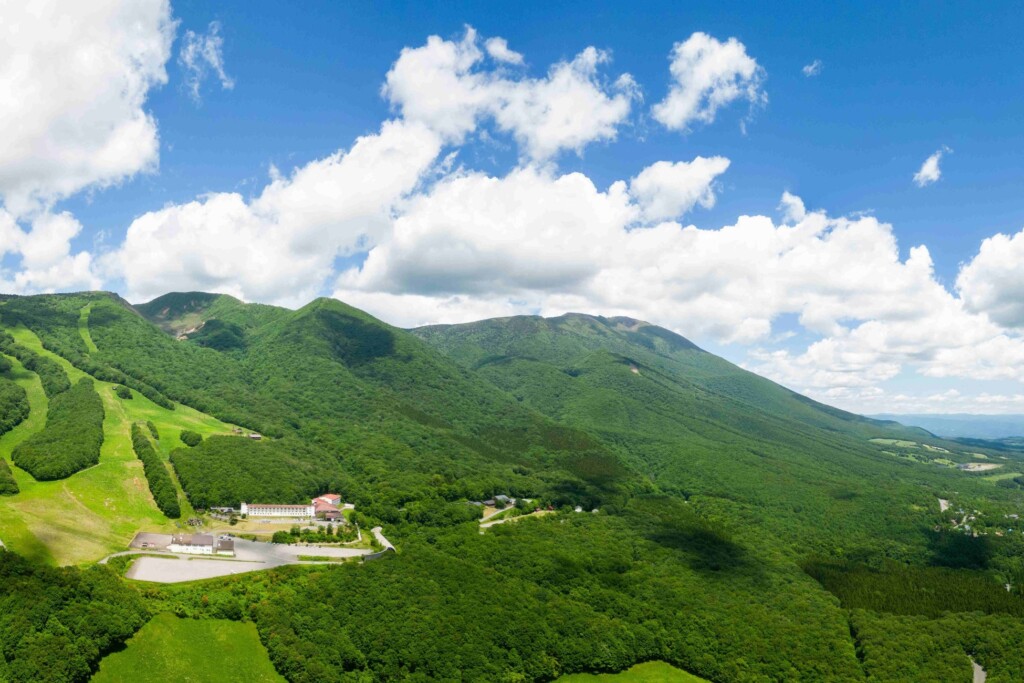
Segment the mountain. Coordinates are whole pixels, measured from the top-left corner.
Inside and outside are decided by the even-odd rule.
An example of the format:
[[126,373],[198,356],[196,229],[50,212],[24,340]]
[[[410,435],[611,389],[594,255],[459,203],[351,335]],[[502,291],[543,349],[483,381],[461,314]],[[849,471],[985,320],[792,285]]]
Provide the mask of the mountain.
[[938,435],[949,438],[962,437],[980,439],[996,440],[1014,437],[1024,437],[1024,415],[999,415],[957,414],[887,414],[874,416],[878,419],[895,421],[907,425],[917,426]]
[[[760,516],[783,544],[827,546],[841,536],[843,546],[872,545],[880,532],[878,509],[894,498],[930,505],[920,481],[932,479],[932,486],[944,486],[946,472],[923,470],[907,480],[905,461],[885,453],[887,442],[927,443],[948,452],[955,448],[920,429],[854,415],[813,401],[706,352],[669,330],[632,319],[570,314],[556,318],[513,317],[466,324],[420,328],[413,332],[443,353],[525,404],[561,423],[577,425],[601,439],[663,490],[686,496],[710,496],[721,504]],[[906,526],[903,536],[914,539],[910,529],[918,522],[893,515],[884,524]],[[808,517],[821,522],[807,525]]]
[[[134,307],[111,293],[3,297],[0,308],[0,410],[7,433],[0,436],[0,538],[26,561],[0,551],[0,577],[15,576],[37,600],[0,590],[0,680],[36,680],[57,658],[74,662],[74,673],[49,675],[54,680],[79,680],[155,613],[253,621],[276,669],[288,680],[552,680],[566,673],[622,671],[641,661],[662,660],[712,681],[955,680],[970,668],[968,652],[997,680],[1019,680],[1024,668],[1024,540],[1009,516],[1024,511],[1024,460],[1019,452],[940,439],[924,429],[859,416],[821,404],[718,358],[669,330],[634,319],[572,314],[555,318],[525,316],[403,331],[334,299],[318,299],[297,310],[245,303],[223,294],[173,293]],[[356,506],[355,519],[363,530],[381,525],[400,552],[362,565],[290,567],[165,588],[120,581],[110,568],[50,570],[49,564],[87,565],[125,546],[136,530],[178,529],[156,504],[133,442],[146,437],[150,472],[158,451],[167,470],[158,487],[163,501],[178,499],[182,517],[215,528],[201,509],[258,499],[292,504],[331,489]],[[56,481],[37,481],[10,458],[20,442],[77,444],[75,430],[46,420],[97,403],[103,404],[102,444],[88,443],[90,459],[70,463]],[[102,623],[102,644],[91,648],[92,624],[72,588],[100,583],[104,601],[129,607]],[[481,527],[479,502],[501,493],[521,499],[510,523]],[[231,436],[242,429],[264,435],[260,441]],[[183,428],[205,438],[185,445]]]

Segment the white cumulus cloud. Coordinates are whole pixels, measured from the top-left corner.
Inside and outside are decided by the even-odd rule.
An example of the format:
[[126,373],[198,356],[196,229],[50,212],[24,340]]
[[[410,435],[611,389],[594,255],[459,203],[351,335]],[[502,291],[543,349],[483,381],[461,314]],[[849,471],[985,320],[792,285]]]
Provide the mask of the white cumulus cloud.
[[975,312],[984,312],[995,322],[1008,328],[1024,328],[1024,229],[1014,235],[998,234],[984,240],[977,255],[960,269],[956,286],[968,309]]
[[646,168],[630,181],[630,193],[640,206],[644,218],[649,221],[657,221],[678,218],[698,204],[705,208],[710,208],[715,204],[714,180],[728,169],[730,161],[723,157],[698,157],[690,162],[673,162],[661,161]]
[[135,3],[107,0],[73,3],[40,0],[36,2],[6,3],[0,23],[0,122],[4,142],[0,146],[0,195],[9,212],[18,217],[89,187],[104,187],[156,166],[158,159],[157,124],[144,107],[150,89],[168,81],[165,69],[175,28],[167,0],[139,0]]
[[316,296],[330,274],[335,259],[372,244],[387,231],[396,205],[417,185],[436,160],[441,148],[441,138],[421,124],[393,121],[383,124],[379,133],[360,138],[349,148],[306,165],[287,177],[278,175],[251,201],[236,193],[213,193],[186,204],[169,206],[134,219],[120,248],[106,256],[104,265],[109,276],[123,278],[131,300],[146,300],[168,291],[198,289],[228,293],[244,299],[290,304],[303,303]]
[[765,71],[747,52],[745,46],[734,37],[724,42],[702,32],[695,32],[689,39],[674,46],[671,56],[670,71],[673,78],[667,97],[652,108],[654,118],[671,130],[688,131],[693,123],[711,124],[721,108],[739,99],[747,100],[753,106],[765,103],[768,99],[762,87]]
[[[444,136],[448,141],[459,143],[485,118],[493,120],[499,130],[512,134],[525,157],[538,160],[551,157],[563,150],[581,151],[590,142],[615,139],[618,128],[626,119],[639,92],[632,78],[625,74],[606,84],[598,68],[610,61],[609,53],[589,46],[571,60],[554,64],[543,78],[509,77],[504,71],[488,68],[475,31],[470,27],[461,41],[455,42],[432,35],[424,46],[404,49],[387,75],[383,93],[406,120],[422,122]],[[485,43],[489,54],[503,64],[515,60],[506,43],[496,43],[492,40]]]

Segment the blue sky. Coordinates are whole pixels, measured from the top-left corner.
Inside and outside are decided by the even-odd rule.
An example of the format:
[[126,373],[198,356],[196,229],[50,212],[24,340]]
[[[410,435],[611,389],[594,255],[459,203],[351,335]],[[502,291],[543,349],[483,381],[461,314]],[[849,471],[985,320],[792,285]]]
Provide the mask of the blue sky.
[[[125,26],[149,26],[146,47],[125,41],[116,77],[129,78],[136,96],[130,102],[68,101],[66,112],[53,108],[24,157],[0,160],[0,190],[16,230],[0,253],[5,289],[24,292],[106,287],[138,300],[170,288],[210,288],[251,299],[299,306],[314,295],[336,295],[402,326],[525,312],[550,314],[581,307],[597,313],[634,315],[670,327],[721,354],[818,398],[858,410],[1024,412],[1020,297],[1024,283],[1015,273],[1024,249],[1024,200],[1024,74],[1023,14],[1012,3],[791,4],[787,9],[755,3],[600,3],[364,3],[307,3],[300,10],[284,3],[141,3],[130,11],[103,0],[105,46],[116,45]],[[673,129],[653,113],[677,82],[669,67],[676,46],[701,32],[716,50],[733,38],[756,71],[707,118],[689,118]],[[494,101],[473,100],[472,126],[447,131],[445,117],[409,112],[450,92],[431,92],[418,72],[386,94],[381,89],[405,49],[424,50],[430,35],[441,47],[482,55],[458,76]],[[28,164],[59,142],[85,106],[98,122],[83,137],[144,112],[152,124],[111,169],[92,167],[74,176]],[[531,153],[549,90],[529,89],[592,46],[601,54],[590,71],[574,71],[577,86],[609,106],[606,126],[585,106],[570,110],[574,137],[557,140],[553,152]],[[637,177],[658,162],[689,163],[698,158],[729,160],[670,215],[645,207]],[[339,168],[357,138],[384,139],[384,121],[430,129],[408,144],[409,167]],[[231,240],[257,241],[284,231],[295,249],[221,260],[180,258],[183,239],[202,249],[231,251]],[[361,214],[342,205],[373,193],[344,185],[331,206],[332,183],[379,173],[380,202]],[[738,247],[771,233],[773,265],[731,257]],[[667,228],[662,248],[639,244],[661,222],[698,228],[702,247]],[[939,177],[921,187],[913,178],[930,155],[942,151]],[[641,260],[671,251],[678,259],[653,258],[634,273],[610,252],[635,250]],[[500,36],[524,63],[489,58],[485,45]],[[621,210],[624,216],[591,241],[585,223]],[[71,32],[56,43],[72,55],[97,34]],[[550,206],[517,215],[522,200],[550,191]],[[293,199],[260,199],[275,173]],[[61,93],[70,75],[50,70],[37,81]],[[764,216],[773,226],[731,231],[742,216]],[[305,181],[330,157],[338,154],[338,174]],[[787,217],[779,206],[786,191],[807,208]],[[800,247],[783,235],[794,225],[796,233],[819,231]],[[910,250],[924,244],[930,264],[923,272]],[[83,154],[98,153],[103,140],[82,139]],[[309,204],[321,206],[313,227],[302,213]],[[508,219],[487,228],[489,205]],[[805,226],[804,215],[819,215],[828,227]],[[201,56],[190,65],[182,52],[191,43]],[[770,288],[761,313],[750,303]],[[806,259],[832,264],[818,275]],[[669,180],[650,176],[658,193]],[[8,46],[31,53],[35,43]],[[1006,241],[981,244],[1001,232]],[[566,256],[549,264],[550,250]]]

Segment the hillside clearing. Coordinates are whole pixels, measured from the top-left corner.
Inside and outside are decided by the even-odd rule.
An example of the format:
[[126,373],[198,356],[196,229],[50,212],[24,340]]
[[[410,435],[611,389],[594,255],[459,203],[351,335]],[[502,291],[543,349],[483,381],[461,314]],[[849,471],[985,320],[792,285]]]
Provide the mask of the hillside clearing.
[[252,623],[241,623],[223,620],[191,620],[164,613],[156,616],[129,641],[125,650],[112,654],[101,661],[99,670],[92,679],[93,683],[132,681],[138,683],[176,681],[195,683],[230,681],[247,681],[252,683],[277,682],[284,680],[274,669]]
[[700,678],[663,662],[656,661],[639,664],[623,672],[614,674],[575,674],[559,677],[556,683],[707,683],[706,679]]

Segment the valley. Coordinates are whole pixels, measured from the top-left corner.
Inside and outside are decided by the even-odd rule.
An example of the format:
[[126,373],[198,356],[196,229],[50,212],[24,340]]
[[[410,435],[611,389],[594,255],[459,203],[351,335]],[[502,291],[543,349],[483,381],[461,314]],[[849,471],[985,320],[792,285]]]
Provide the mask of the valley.
[[[153,675],[177,676],[173,656],[159,651],[168,638],[211,638],[263,653],[253,661],[255,680],[659,680],[756,681],[969,680],[976,661],[996,683],[1024,676],[1024,544],[1018,519],[1024,508],[1024,453],[940,439],[923,430],[861,417],[819,404],[711,355],[680,336],[638,320],[572,314],[557,318],[519,317],[401,331],[337,301],[320,299],[296,311],[201,293],[170,294],[138,307],[105,293],[3,298],[0,327],[9,336],[1,379],[23,389],[29,412],[0,437],[0,453],[18,489],[0,497],[0,569],[37,590],[66,581],[96,582],[108,600],[126,607],[100,627],[107,646],[93,651],[62,635],[86,628],[72,595],[33,606],[18,594],[0,594],[0,681],[36,680],[43,641],[75,662],[75,674],[52,680],[113,680],[141,657],[162,662]],[[50,403],[86,378],[104,407],[98,461],[50,481],[39,481],[15,463],[17,447],[49,427]],[[242,502],[304,507],[327,490],[355,506],[344,514],[350,540],[316,536],[331,524],[257,519],[238,508]],[[234,557],[203,558],[132,543],[138,532],[153,540],[187,533],[234,537]],[[180,516],[167,517],[154,499],[155,486],[175,500]],[[145,471],[139,453],[148,443],[160,461]],[[2,395],[18,416],[17,390]]]

